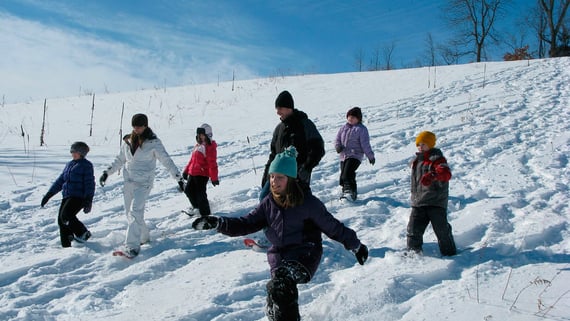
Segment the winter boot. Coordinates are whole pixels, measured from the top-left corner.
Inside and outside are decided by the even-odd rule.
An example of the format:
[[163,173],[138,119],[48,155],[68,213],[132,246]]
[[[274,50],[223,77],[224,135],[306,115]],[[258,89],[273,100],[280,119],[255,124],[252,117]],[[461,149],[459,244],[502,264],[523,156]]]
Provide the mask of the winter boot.
[[74,236],[74,240],[80,243],[83,243],[87,241],[91,236],[91,235],[90,231],[85,231],[81,236],[75,237]]
[[123,252],[125,257],[129,258],[133,258],[137,256],[139,253],[139,251],[135,249],[131,248],[125,246],[125,247],[122,248],[122,252]]
[[350,193],[350,197],[352,201],[355,201],[357,198],[357,192],[354,190],[353,189]]

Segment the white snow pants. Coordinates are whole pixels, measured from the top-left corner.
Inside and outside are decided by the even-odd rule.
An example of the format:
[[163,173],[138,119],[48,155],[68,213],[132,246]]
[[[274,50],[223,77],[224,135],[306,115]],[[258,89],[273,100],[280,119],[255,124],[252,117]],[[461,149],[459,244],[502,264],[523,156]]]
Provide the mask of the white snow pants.
[[141,243],[147,243],[150,239],[149,230],[144,220],[144,211],[146,202],[152,188],[152,184],[148,185],[139,183],[127,182],[125,180],[124,187],[124,203],[128,226],[126,235],[125,246],[132,249],[139,251]]

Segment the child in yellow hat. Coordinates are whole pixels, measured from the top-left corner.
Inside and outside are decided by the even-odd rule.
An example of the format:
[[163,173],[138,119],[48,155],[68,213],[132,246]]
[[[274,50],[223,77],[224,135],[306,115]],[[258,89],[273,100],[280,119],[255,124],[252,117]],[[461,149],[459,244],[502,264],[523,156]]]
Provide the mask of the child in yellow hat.
[[456,247],[452,233],[452,228],[447,219],[447,209],[449,190],[449,181],[452,175],[446,160],[440,149],[435,148],[436,140],[436,135],[428,130],[419,133],[415,140],[418,151],[411,165],[411,205],[412,209],[407,228],[407,250],[422,254],[423,235],[427,226],[430,222],[438,240],[439,249],[443,256],[451,256],[456,254]]

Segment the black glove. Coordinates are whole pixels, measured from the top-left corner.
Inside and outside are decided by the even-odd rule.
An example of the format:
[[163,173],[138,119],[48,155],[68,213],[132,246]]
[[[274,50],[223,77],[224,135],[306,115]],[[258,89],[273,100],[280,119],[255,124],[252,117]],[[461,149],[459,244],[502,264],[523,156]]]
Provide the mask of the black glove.
[[337,153],[341,153],[344,149],[345,148],[341,145],[337,145],[339,146],[335,146],[336,151]]
[[91,212],[92,204],[92,199],[85,199],[83,202],[83,212],[85,213],[89,213]]
[[182,178],[181,177],[178,181],[178,189],[180,192],[184,192],[184,187],[185,189],[184,183],[184,179]]
[[368,249],[366,245],[362,244],[356,249],[352,251],[354,252],[358,262],[361,265],[363,265],[366,261],[368,257]]
[[54,194],[48,192],[48,194],[47,192],[43,198],[42,197],[41,204],[42,209],[44,206]]
[[198,218],[192,223],[192,227],[197,230],[205,230],[214,229],[218,227],[220,219],[218,217],[214,216],[203,216],[199,218]]
[[100,178],[99,180],[100,184],[102,187],[105,186],[105,183],[108,177],[108,175],[106,171],[103,171],[103,173]]
[[183,172],[182,176],[184,180],[188,180],[188,173],[184,172]]
[[212,181],[212,185],[214,186],[218,186],[219,184],[219,180],[214,180],[216,181]]
[[375,163],[375,158],[371,158],[373,159],[369,159],[369,163],[372,165],[376,164]]

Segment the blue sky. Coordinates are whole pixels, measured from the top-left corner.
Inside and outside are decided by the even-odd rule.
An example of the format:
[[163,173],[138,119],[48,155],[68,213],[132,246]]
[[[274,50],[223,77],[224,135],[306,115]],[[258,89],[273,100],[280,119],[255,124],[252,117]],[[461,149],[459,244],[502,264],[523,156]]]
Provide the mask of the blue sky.
[[[442,0],[431,1],[415,0],[387,1],[295,1],[227,0],[205,1],[100,0],[96,1],[32,0],[1,0],[0,5],[0,48],[4,54],[0,61],[2,95],[4,101],[12,102],[105,91],[110,92],[231,80],[234,73],[237,79],[313,73],[332,73],[356,71],[355,56],[360,49],[365,53],[364,62],[367,66],[373,51],[394,44],[393,63],[396,68],[415,66],[423,59],[428,31],[437,43],[448,40],[448,28],[442,19]],[[502,24],[509,24],[532,0],[515,0]],[[503,53],[495,53],[490,59],[499,60]]]

